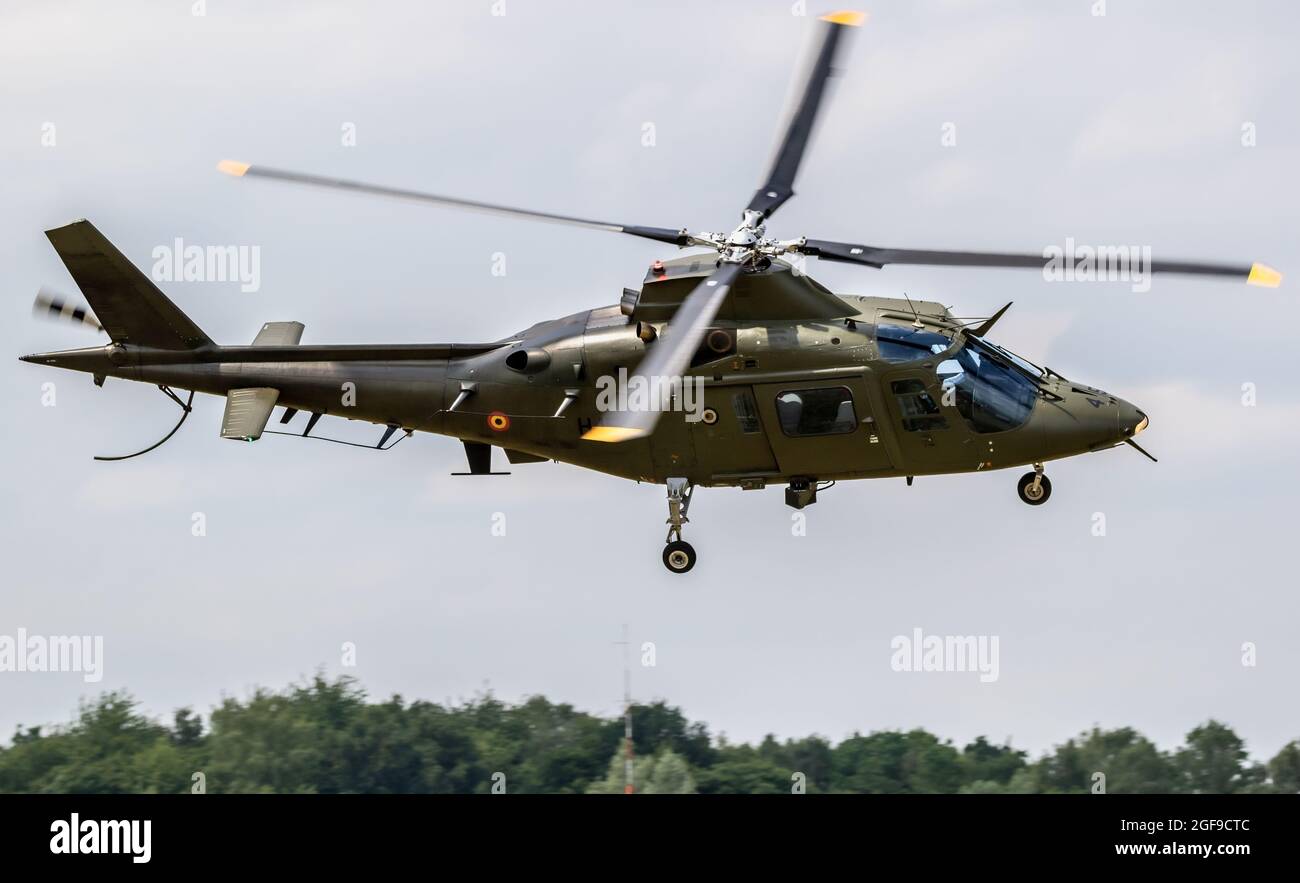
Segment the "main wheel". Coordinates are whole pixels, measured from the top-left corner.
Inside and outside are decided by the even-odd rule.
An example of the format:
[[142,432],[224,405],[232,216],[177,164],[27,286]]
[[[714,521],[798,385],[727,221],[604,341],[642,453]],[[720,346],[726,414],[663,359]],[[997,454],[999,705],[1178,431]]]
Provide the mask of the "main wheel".
[[697,557],[695,550],[690,544],[684,541],[678,540],[669,543],[665,546],[662,557],[665,566],[673,573],[685,573],[691,570],[696,563]]
[[1033,484],[1036,476],[1036,472],[1030,472],[1022,476],[1018,483],[1017,489],[1020,499],[1030,505],[1040,505],[1046,502],[1051,493],[1051,483],[1046,475],[1041,476],[1038,488],[1034,488]]

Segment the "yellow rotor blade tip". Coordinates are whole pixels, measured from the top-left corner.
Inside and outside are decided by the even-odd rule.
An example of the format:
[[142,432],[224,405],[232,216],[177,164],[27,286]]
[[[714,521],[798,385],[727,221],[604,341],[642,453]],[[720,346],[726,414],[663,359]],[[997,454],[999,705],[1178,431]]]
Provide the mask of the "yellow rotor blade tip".
[[643,434],[638,430],[625,427],[613,426],[595,426],[582,435],[583,440],[618,443],[639,437]]
[[867,18],[866,13],[858,11],[847,10],[830,13],[821,17],[821,20],[835,24],[856,27],[861,26]]
[[1279,287],[1282,280],[1282,274],[1275,269],[1259,263],[1254,263],[1248,276],[1247,283],[1251,285],[1274,288]]
[[222,160],[217,165],[217,170],[226,174],[238,177],[243,175],[251,168],[251,164],[228,160]]

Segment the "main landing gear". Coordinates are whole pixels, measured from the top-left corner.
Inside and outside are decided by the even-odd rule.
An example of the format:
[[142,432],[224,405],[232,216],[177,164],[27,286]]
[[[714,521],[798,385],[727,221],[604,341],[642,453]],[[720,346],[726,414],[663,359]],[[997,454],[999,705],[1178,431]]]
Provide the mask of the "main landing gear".
[[667,487],[669,514],[667,521],[669,528],[662,557],[665,566],[673,573],[686,573],[694,567],[697,557],[695,549],[681,538],[682,527],[688,520],[687,513],[693,491],[693,487],[686,478],[667,478]]
[[1051,482],[1044,473],[1044,467],[1042,463],[1035,463],[1033,472],[1027,473],[1019,479],[1017,491],[1021,500],[1030,505],[1041,505],[1047,501],[1051,493]]

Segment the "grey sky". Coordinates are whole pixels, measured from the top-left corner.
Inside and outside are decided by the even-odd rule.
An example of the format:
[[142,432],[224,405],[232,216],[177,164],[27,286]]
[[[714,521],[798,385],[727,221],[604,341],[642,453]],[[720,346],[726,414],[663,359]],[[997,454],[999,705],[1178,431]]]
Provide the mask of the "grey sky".
[[[657,666],[633,671],[637,698],[664,697],[734,739],[921,726],[959,743],[981,733],[1037,752],[1091,725],[1136,727],[1166,748],[1211,715],[1232,724],[1259,758],[1298,736],[1295,544],[1300,396],[1294,384],[1295,281],[1277,291],[1172,277],[1137,295],[1125,284],[1046,284],[1037,273],[809,265],[835,291],[939,300],[970,316],[1016,301],[993,337],[1030,358],[1137,403],[1153,420],[1143,439],[1159,466],[1124,448],[1049,465],[1055,495],[1042,509],[1015,499],[1016,470],[960,477],[839,484],[808,512],[808,536],[794,538],[781,491],[701,490],[688,532],[702,559],[684,580],[660,566],[665,492],[555,464],[518,465],[509,479],[456,479],[464,455],[455,440],[420,435],[387,454],[268,436],[252,446],[218,439],[222,401],[206,396],[176,439],[148,457],[111,465],[90,458],[148,445],[174,422],[176,409],[150,388],[19,364],[17,354],[96,343],[94,335],[28,320],[31,296],[41,284],[76,291],[41,231],[85,216],[147,271],[153,247],[173,242],[261,247],[261,291],[241,294],[236,283],[169,283],[162,287],[216,341],[247,343],[265,320],[302,320],[311,343],[491,340],[547,318],[613,302],[667,248],[623,237],[227,178],[212,169],[224,157],[636,224],[729,230],[765,168],[783,98],[811,19],[791,16],[791,0],[643,3],[507,1],[501,18],[489,2],[268,4],[208,0],[204,18],[186,3],[7,3],[0,17],[0,246],[8,320],[0,323],[5,578],[0,596],[0,633],[103,634],[106,677],[93,687],[74,674],[0,673],[0,738],[16,724],[67,720],[79,696],[126,686],[158,715],[324,670],[357,675],[371,692],[437,700],[471,696],[486,684],[507,700],[535,693],[609,715],[621,694],[620,623],[657,648]],[[1100,18],[1090,2],[877,2],[851,50],[792,199],[769,232],[913,247],[1029,249],[1064,243],[1151,245],[1158,256],[1265,261],[1296,277],[1300,124],[1294,110],[1300,13],[1292,3],[1110,2]],[[1000,679],[891,671],[889,639],[912,631],[1000,636]],[[327,419],[317,431],[372,441],[381,430]],[[358,666],[340,667],[342,642],[357,644]],[[42,407],[41,383],[57,383],[57,407]],[[206,513],[207,537],[191,537],[191,513]],[[1258,645],[1258,667],[1241,665],[1242,643]],[[1258,406],[1242,407],[1242,383],[1256,383]],[[492,513],[506,513],[507,536],[490,535]],[[492,253],[506,254],[507,276],[491,275]],[[1245,122],[1256,125],[1257,147],[1241,146]],[[956,123],[956,146],[940,146],[946,122]],[[41,146],[45,122],[56,125],[57,146]],[[1106,514],[1107,536],[1091,535],[1095,512]],[[347,122],[356,124],[357,146],[340,145]]]

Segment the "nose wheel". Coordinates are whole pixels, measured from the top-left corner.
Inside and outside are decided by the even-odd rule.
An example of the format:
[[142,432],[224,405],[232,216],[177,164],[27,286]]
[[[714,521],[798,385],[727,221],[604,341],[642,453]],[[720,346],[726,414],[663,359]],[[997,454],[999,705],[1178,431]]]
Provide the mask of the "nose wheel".
[[1051,495],[1051,482],[1044,473],[1044,468],[1042,464],[1035,464],[1034,471],[1026,474],[1020,478],[1017,487],[1018,494],[1021,500],[1027,504],[1036,506],[1045,503]]
[[698,556],[693,547],[681,538],[682,526],[688,521],[687,514],[693,491],[693,487],[686,478],[667,478],[667,486],[669,517],[667,521],[669,528],[662,557],[663,562],[669,571],[675,573],[686,573],[694,567]]
[[693,568],[697,557],[694,548],[687,542],[678,540],[670,542],[665,546],[662,557],[664,563],[668,570],[674,573],[685,573]]

